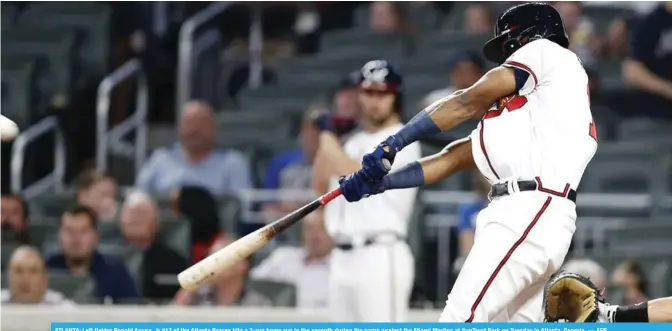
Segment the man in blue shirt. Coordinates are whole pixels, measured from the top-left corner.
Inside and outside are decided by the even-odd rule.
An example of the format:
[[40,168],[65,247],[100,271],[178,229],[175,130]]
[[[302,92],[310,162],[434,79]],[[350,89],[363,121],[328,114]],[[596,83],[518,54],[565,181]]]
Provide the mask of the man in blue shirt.
[[623,63],[623,74],[626,81],[636,88],[639,93],[631,107],[634,111],[643,112],[645,116],[672,118],[672,1],[662,2],[649,14],[638,20],[631,37],[630,56]]
[[101,299],[110,298],[115,302],[131,302],[139,296],[134,282],[123,263],[111,257],[105,256],[96,251],[96,246],[98,241],[97,226],[97,219],[94,212],[90,208],[82,206],[77,206],[66,211],[62,216],[60,221],[59,238],[61,252],[48,258],[46,262],[47,268],[52,271],[61,270],[74,275],[90,275],[96,283],[95,295]]
[[201,101],[191,101],[184,106],[179,125],[179,142],[171,148],[163,148],[154,152],[139,174],[136,182],[136,186],[147,192],[155,194],[167,194],[171,191],[186,186],[197,186],[204,187],[214,195],[235,194],[252,186],[249,163],[240,151],[215,149],[216,127],[216,120],[211,106]]

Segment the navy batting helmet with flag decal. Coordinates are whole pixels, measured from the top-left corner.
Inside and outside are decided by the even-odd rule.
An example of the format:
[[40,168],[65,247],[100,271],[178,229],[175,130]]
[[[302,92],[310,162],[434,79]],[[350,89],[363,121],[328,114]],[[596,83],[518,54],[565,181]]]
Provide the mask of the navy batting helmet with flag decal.
[[533,40],[540,39],[548,39],[566,48],[569,46],[569,39],[561,17],[558,11],[550,5],[545,3],[527,3],[512,7],[499,16],[495,25],[495,37],[487,42],[484,46],[483,51],[485,57],[491,61],[500,64],[504,62],[508,57],[525,44]]
[[372,90],[392,93],[396,95],[394,108],[396,112],[401,113],[403,102],[403,80],[401,75],[387,60],[374,60],[368,62],[361,68],[360,73],[359,87],[364,90]]

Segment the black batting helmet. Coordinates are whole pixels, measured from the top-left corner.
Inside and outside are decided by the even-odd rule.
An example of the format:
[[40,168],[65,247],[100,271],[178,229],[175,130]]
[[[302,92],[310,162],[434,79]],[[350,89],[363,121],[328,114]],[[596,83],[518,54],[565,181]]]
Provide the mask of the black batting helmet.
[[397,113],[401,113],[403,104],[403,80],[401,75],[387,60],[374,60],[366,63],[360,70],[359,87],[365,90],[374,90],[392,93],[396,95],[394,107]]
[[569,39],[561,17],[557,10],[549,4],[541,3],[527,3],[511,7],[499,16],[495,25],[495,37],[487,42],[483,48],[484,56],[489,60],[499,64],[503,63],[508,57],[525,44],[533,40],[540,39],[548,39],[566,48],[569,46]]

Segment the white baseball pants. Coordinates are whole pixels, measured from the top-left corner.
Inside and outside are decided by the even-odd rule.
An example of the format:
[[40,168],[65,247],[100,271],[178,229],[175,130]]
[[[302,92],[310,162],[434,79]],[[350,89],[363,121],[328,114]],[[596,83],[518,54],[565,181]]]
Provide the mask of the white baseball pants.
[[406,321],[414,276],[414,261],[410,248],[406,242],[398,240],[390,243],[378,243],[350,250],[344,250],[334,249],[330,259],[329,309],[332,322],[401,322]]
[[449,295],[439,321],[444,322],[487,322],[491,321],[534,322],[543,322],[542,299],[543,287],[552,274],[562,265],[572,240],[575,229],[576,212],[574,203],[562,197],[536,191],[528,191],[494,199],[477,217],[474,244]]

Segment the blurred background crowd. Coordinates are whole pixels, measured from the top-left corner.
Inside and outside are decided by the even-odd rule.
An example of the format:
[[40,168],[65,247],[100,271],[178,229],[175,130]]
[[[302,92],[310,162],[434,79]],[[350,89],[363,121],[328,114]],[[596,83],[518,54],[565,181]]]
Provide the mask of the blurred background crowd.
[[[72,305],[85,303],[326,307],[331,243],[318,212],[312,214],[256,255],[230,269],[210,285],[193,292],[180,291],[175,274],[219,248],[313,199],[311,166],[319,150],[316,121],[332,115],[344,121],[342,135],[357,124],[358,102],[353,72],[370,59],[386,59],[400,67],[405,81],[403,118],[407,120],[431,102],[470,85],[495,64],[484,61],[479,49],[491,36],[497,15],[516,2],[186,2],[6,2],[2,2],[2,113],[19,124],[23,132],[19,138],[2,144],[2,303]],[[597,155],[587,169],[579,191],[577,234],[565,268],[591,277],[613,303],[632,303],[672,293],[672,2],[552,2],[563,16],[572,46],[589,73],[592,108],[601,144]],[[420,191],[411,222],[409,240],[417,263],[411,306],[440,308],[473,241],[475,215],[487,205],[487,185],[477,173],[465,173]],[[475,128],[473,121],[423,143],[423,153],[430,154]]]

